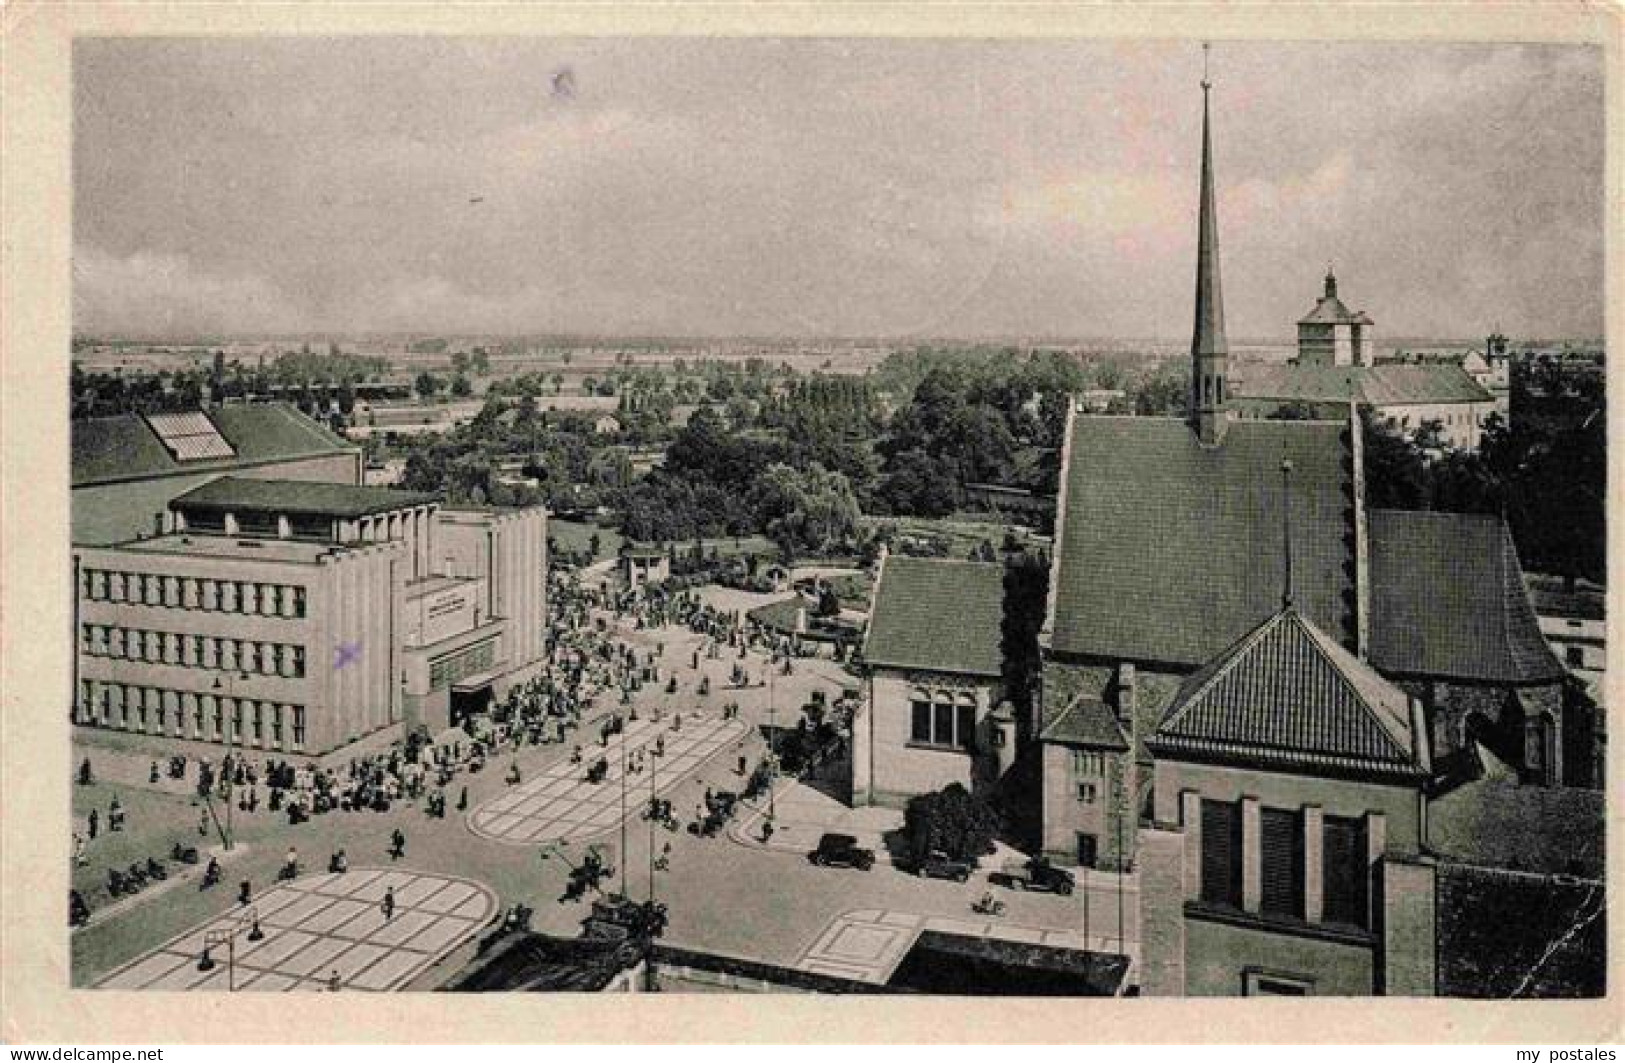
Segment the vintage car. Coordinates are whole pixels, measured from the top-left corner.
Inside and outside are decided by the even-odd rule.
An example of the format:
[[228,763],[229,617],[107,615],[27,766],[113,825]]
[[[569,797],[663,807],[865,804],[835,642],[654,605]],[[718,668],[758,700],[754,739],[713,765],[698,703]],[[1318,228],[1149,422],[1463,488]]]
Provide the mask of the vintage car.
[[858,846],[855,838],[850,835],[827,833],[821,837],[817,847],[808,854],[809,862],[821,866],[844,866],[866,871],[872,867],[875,861],[874,851]]
[[1064,896],[1071,895],[1075,887],[1073,875],[1064,869],[1056,867],[1040,857],[1028,860],[1007,862],[997,878],[1005,885],[1012,889],[1055,893]]
[[948,879],[962,883],[967,881],[975,865],[973,861],[969,861],[953,859],[940,850],[931,850],[914,862],[913,869],[918,877]]

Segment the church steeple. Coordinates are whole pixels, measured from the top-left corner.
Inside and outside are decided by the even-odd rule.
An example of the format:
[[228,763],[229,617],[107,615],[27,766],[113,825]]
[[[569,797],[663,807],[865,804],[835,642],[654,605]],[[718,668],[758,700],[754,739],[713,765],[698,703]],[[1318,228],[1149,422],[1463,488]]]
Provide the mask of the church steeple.
[[1209,95],[1211,87],[1206,67],[1208,45],[1204,44],[1203,120],[1198,256],[1196,277],[1195,320],[1191,352],[1193,365],[1191,419],[1203,443],[1213,445],[1221,442],[1227,420],[1227,363],[1228,347],[1225,332],[1220,272],[1209,113]]

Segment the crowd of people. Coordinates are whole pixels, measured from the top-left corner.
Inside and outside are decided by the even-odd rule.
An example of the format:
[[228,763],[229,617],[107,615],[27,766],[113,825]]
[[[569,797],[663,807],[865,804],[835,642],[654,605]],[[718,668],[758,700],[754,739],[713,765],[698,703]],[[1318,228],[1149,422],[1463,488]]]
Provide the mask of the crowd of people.
[[[804,651],[795,638],[765,627],[737,610],[718,609],[693,592],[627,591],[582,583],[575,573],[556,571],[549,575],[547,653],[539,673],[512,687],[483,714],[464,721],[462,730],[435,737],[422,728],[387,748],[331,765],[231,749],[218,757],[177,754],[150,763],[149,781],[156,786],[162,777],[190,783],[199,800],[198,836],[223,835],[220,810],[227,807],[252,817],[263,811],[299,824],[315,816],[388,811],[400,801],[417,802],[429,817],[444,818],[453,788],[458,811],[469,807],[467,775],[481,772],[492,758],[509,757],[506,783],[517,786],[522,780],[515,754],[526,745],[573,743],[572,763],[583,764],[581,728],[602,697],[614,698],[617,709],[597,723],[596,743],[603,748],[639,713],[633,698],[648,685],[663,685],[668,695],[690,694],[643,708],[659,722],[668,711],[673,732],[681,727],[682,711],[710,696],[711,682],[705,663],[729,659],[728,686],[736,690],[768,684],[771,670],[791,671],[793,659]],[[657,633],[671,626],[702,635],[702,643],[676,662],[668,661],[664,641],[641,648],[617,637],[624,631]],[[105,814],[90,809],[83,833],[93,840],[104,829],[122,830],[126,815],[115,796]],[[630,755],[628,769],[635,773],[664,752],[665,734]],[[716,827],[727,814],[713,802],[696,812],[696,823]],[[588,762],[585,775],[603,780],[610,769],[606,758],[598,755]],[[396,827],[387,850],[396,860],[405,854],[405,838]],[[667,827],[677,827],[668,801],[650,810]],[[724,719],[738,718],[740,702],[728,699],[715,707]],[[75,865],[86,863],[86,836],[74,833]],[[210,857],[205,887],[219,880],[218,862]],[[88,760],[79,770],[81,784],[95,781]],[[760,787],[759,773],[750,773],[751,790]],[[75,894],[75,911],[85,909],[84,898]]]

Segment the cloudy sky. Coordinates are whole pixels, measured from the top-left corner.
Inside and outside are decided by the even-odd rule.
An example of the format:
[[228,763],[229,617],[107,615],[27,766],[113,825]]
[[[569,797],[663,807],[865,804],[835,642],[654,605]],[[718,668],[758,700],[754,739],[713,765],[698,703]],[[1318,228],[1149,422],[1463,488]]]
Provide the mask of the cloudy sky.
[[[433,332],[806,336],[1188,337],[1199,143],[1201,48],[1188,42],[1107,43],[645,39],[370,39],[80,41],[75,50],[75,329],[99,335]],[[1211,56],[1225,297],[1232,339],[1288,337],[1333,262],[1344,298],[1390,336],[1478,337],[1494,325],[1514,336],[1588,336],[1602,333],[1603,82],[1600,52],[1580,47],[1219,43]]]

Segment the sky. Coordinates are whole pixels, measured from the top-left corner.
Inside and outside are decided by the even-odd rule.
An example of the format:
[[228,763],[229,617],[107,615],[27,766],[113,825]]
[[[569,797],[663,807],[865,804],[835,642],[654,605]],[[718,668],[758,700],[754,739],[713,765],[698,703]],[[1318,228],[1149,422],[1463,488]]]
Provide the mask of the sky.
[[[74,322],[79,335],[157,337],[388,333],[931,338],[1189,338],[1200,142],[1202,51],[1196,42],[843,40],[793,39],[281,38],[79,40],[74,53]],[[1231,339],[1289,339],[1334,266],[1343,300],[1391,337],[1591,337],[1603,332],[1603,70],[1600,50],[1579,46],[1220,42],[1211,49],[1213,131],[1226,314]]]

